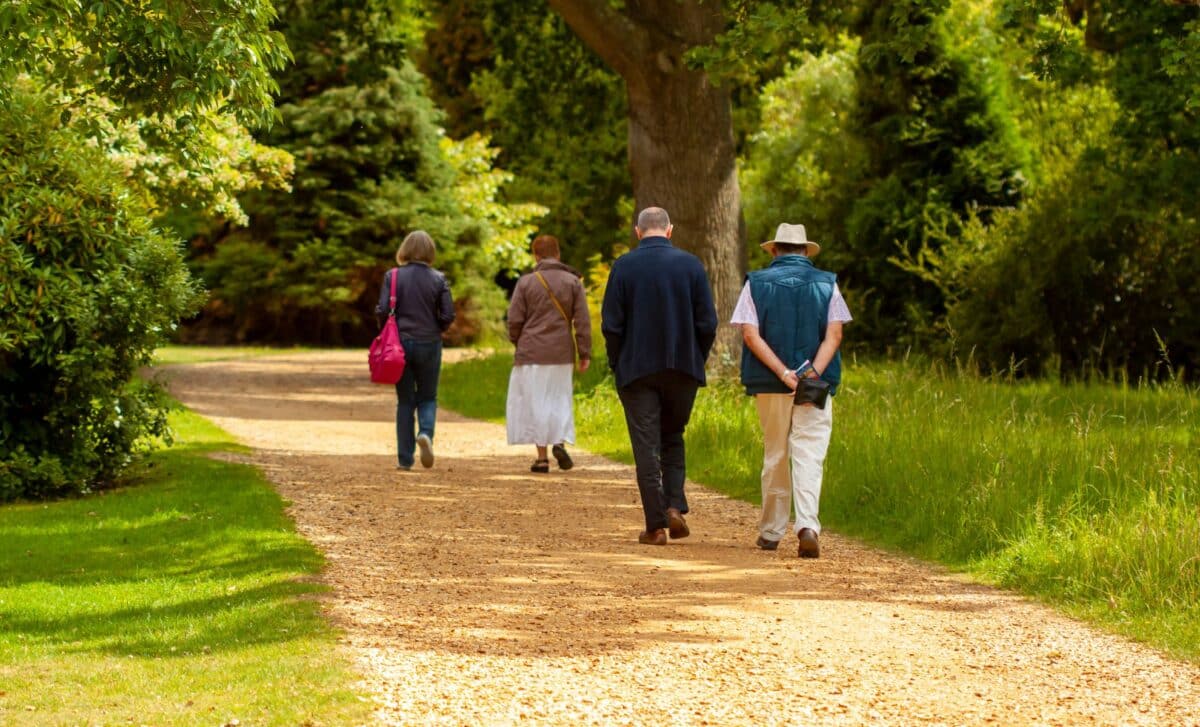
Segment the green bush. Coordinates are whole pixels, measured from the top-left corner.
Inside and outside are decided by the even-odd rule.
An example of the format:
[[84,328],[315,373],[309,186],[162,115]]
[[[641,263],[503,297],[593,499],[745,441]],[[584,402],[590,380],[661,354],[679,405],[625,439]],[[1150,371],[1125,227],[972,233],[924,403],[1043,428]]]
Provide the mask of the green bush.
[[137,380],[136,373],[166,339],[178,319],[193,308],[199,294],[184,268],[177,242],[153,228],[145,201],[133,192],[116,166],[62,122],[50,99],[18,87],[0,105],[0,329],[0,500],[83,492],[109,483],[128,465],[141,440],[164,429],[165,408],[154,385]]

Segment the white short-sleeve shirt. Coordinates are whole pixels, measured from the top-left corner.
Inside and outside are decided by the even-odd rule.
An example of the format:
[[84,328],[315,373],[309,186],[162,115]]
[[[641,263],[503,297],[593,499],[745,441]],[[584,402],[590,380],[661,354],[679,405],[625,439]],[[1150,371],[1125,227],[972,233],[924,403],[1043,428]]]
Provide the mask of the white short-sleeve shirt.
[[[759,326],[759,319],[756,308],[751,294],[750,285],[747,280],[742,290],[734,310],[730,323],[736,325],[749,324]],[[853,319],[837,284],[835,283],[833,294],[830,304],[827,322],[849,322]]]

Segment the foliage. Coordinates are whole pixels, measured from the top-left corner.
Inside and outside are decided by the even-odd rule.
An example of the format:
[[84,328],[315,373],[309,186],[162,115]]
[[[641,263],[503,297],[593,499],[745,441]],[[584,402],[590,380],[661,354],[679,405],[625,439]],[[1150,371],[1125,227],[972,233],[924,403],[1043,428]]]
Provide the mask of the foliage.
[[[1195,369],[1200,358],[1196,321],[1200,252],[1193,243],[1200,235],[1200,204],[1192,191],[1200,182],[1200,122],[1195,104],[1197,68],[1187,49],[1200,42],[1200,8],[1154,3],[1135,5],[1069,3],[1065,10],[1015,0],[1005,4],[1005,20],[1036,46],[1031,67],[1060,85],[1025,90],[1039,122],[1033,125],[1042,170],[1026,205],[998,216],[994,227],[971,225],[964,241],[923,259],[930,277],[952,297],[947,322],[958,346],[976,350],[983,364],[999,369],[1016,360],[1028,371],[1075,375],[1095,369],[1164,377]],[[1047,100],[1059,108],[1046,114]]]
[[232,116],[209,111],[199,112],[200,121],[191,124],[182,132],[176,129],[176,117],[146,117],[124,121],[116,104],[99,97],[90,97],[71,118],[74,128],[102,150],[123,169],[131,185],[140,190],[152,204],[155,215],[187,227],[185,220],[221,219],[244,226],[249,220],[237,199],[239,193],[265,188],[289,191],[294,166],[291,154],[258,143]]
[[1019,199],[1024,150],[1014,125],[1004,119],[1005,88],[992,64],[968,61],[995,54],[982,51],[975,34],[973,45],[954,40],[966,22],[946,15],[947,2],[903,1],[876,4],[838,18],[851,24],[856,36],[831,39],[822,53],[796,53],[786,72],[763,89],[761,130],[751,138],[743,165],[751,265],[765,264],[768,258],[756,248],[782,221],[806,223],[811,238],[823,244],[819,264],[838,273],[855,319],[853,343],[879,349],[927,340],[943,309],[942,290],[897,263],[915,250],[933,250],[960,237],[966,218],[989,220],[995,207],[1013,205]]
[[[834,403],[836,424],[826,464],[821,506],[821,521],[831,529],[936,560],[1043,599],[1107,627],[1194,659],[1200,658],[1200,593],[1195,544],[1200,541],[1200,434],[1200,401],[1195,390],[1176,384],[1135,388],[1108,382],[1067,385],[981,377],[965,364],[958,370],[916,359],[852,365]],[[760,501],[761,434],[754,404],[733,381],[713,379],[700,393],[686,433],[689,479],[754,504]],[[609,377],[576,387],[577,442],[587,450],[626,462],[632,462],[621,404]],[[501,419],[511,357],[497,356],[450,365],[442,376],[464,383],[441,388],[443,405],[476,416]]]
[[[820,265],[839,272],[852,262],[852,253],[834,235],[843,228],[856,197],[856,186],[865,174],[868,160],[864,143],[851,132],[856,88],[854,60],[857,54],[857,41],[845,37],[837,48],[820,54],[798,53],[783,75],[767,84],[761,96],[762,120],[760,132],[751,137],[741,170],[747,223],[750,266],[755,269],[769,263],[769,257],[758,244],[771,238],[779,221],[804,222],[811,238],[824,244]],[[843,287],[853,310],[860,309],[857,290]]]
[[[216,237],[193,246],[198,272],[212,292],[202,324],[207,327],[232,328],[232,339],[275,342],[358,343],[374,334],[372,313],[381,270],[390,264],[402,236],[413,229],[427,229],[440,244],[439,266],[456,262],[452,243],[467,227],[452,198],[453,171],[440,154],[436,111],[421,92],[420,78],[408,67],[383,69],[379,77],[360,85],[335,85],[280,104],[281,120],[264,139],[268,144],[286,149],[297,159],[292,193],[266,191],[245,197],[243,204],[252,218],[249,228],[219,230]],[[307,57],[297,41],[297,58]]]
[[533,262],[529,249],[529,242],[538,230],[532,222],[548,213],[546,208],[533,203],[506,204],[497,200],[502,187],[513,180],[514,174],[492,166],[500,151],[490,146],[487,139],[476,133],[460,141],[442,138],[441,149],[455,173],[455,198],[481,227],[480,233],[483,240],[482,251],[487,260],[499,268],[517,270],[531,266]]
[[236,114],[243,123],[264,122],[270,118],[271,94],[277,88],[269,73],[287,62],[287,49],[280,34],[269,29],[276,16],[270,0],[207,0],[185,3],[130,3],[117,0],[92,0],[85,4],[60,0],[25,0],[0,4],[0,98],[9,95],[9,85],[16,74],[28,73],[52,80],[57,86],[84,99],[93,92],[116,101],[116,111],[126,119],[150,115],[172,115],[182,129],[193,113],[223,109]]
[[150,195],[157,215],[221,217],[242,225],[246,221],[234,195],[264,186],[286,189],[292,161],[286,153],[256,144],[241,124],[265,124],[272,119],[271,95],[277,88],[269,74],[291,58],[281,35],[268,28],[275,18],[274,7],[264,0],[235,3],[219,0],[188,4],[133,5],[105,0],[84,4],[47,0],[0,4],[0,31],[5,39],[0,51],[0,98],[6,97],[19,77],[56,93],[62,121],[106,151],[124,167],[132,184]]
[[293,48],[297,64],[280,77],[279,123],[259,137],[262,143],[288,151],[297,160],[292,192],[268,190],[244,196],[242,203],[252,221],[246,230],[224,227],[205,231],[193,243],[193,264],[213,293],[202,319],[187,332],[194,340],[363,344],[375,334],[374,309],[382,272],[393,265],[398,243],[413,229],[427,229],[438,244],[437,266],[448,273],[461,309],[456,337],[474,335],[471,294],[490,273],[488,251],[511,248],[540,210],[519,206],[507,207],[495,199],[505,174],[490,167],[494,154],[480,138],[455,144],[446,140],[440,127],[442,116],[426,95],[425,81],[407,59],[407,47],[419,28],[406,6],[365,0],[348,4],[329,0],[297,0],[281,5],[281,29]]
[[993,208],[1016,204],[1022,188],[1020,173],[1022,149],[994,94],[988,95],[988,79],[973,71],[968,56],[953,53],[942,19],[949,0],[889,0],[868,11],[857,26],[862,42],[858,56],[855,131],[865,145],[869,162],[845,226],[845,241],[854,258],[842,271],[848,287],[873,288],[874,296],[856,318],[860,326],[854,335],[880,344],[918,340],[942,309],[943,302],[938,290],[894,264],[893,259],[920,248],[936,248],[944,240],[959,237],[962,220],[974,211],[985,221]]
[[164,413],[155,388],[134,378],[137,370],[149,362],[155,348],[169,337],[179,317],[194,309],[197,295],[175,241],[152,227],[149,210],[141,197],[131,194],[119,169],[99,151],[88,146],[62,122],[50,96],[31,92],[26,85],[11,88],[0,106],[0,300],[4,301],[0,322],[0,500],[87,491],[108,484],[126,466],[146,435],[163,431]]
[[551,210],[541,229],[562,239],[564,261],[579,267],[594,253],[609,254],[613,245],[629,238],[628,217],[621,216],[622,201],[629,193],[626,147],[626,111],[623,87],[619,77],[577,40],[564,21],[543,2],[513,3],[500,1],[431,0],[435,23],[427,35],[422,69],[432,78],[437,101],[452,110],[449,124],[454,130],[484,132],[501,151],[497,162],[515,175],[504,196],[508,200],[533,202]]
[[278,494],[254,468],[215,459],[213,453],[242,450],[228,435],[189,411],[172,411],[170,425],[177,435],[174,447],[151,455],[136,486],[93,497],[40,504],[10,504],[0,509],[0,683],[0,722],[7,724],[111,724],[132,720],[138,724],[177,725],[250,723],[263,725],[364,724],[369,720],[370,704],[354,691],[356,678],[314,596],[325,589],[314,582],[323,562],[316,550],[296,533]]

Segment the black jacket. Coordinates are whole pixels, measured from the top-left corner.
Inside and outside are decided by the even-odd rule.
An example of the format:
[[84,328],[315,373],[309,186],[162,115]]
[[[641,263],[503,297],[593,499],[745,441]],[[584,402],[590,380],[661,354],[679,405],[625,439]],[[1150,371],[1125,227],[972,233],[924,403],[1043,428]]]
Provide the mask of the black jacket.
[[[423,263],[413,262],[395,269],[397,273],[395,317],[400,338],[424,341],[436,341],[456,318],[451,293],[444,275]],[[381,321],[388,314],[392,271],[388,270],[384,277],[375,314]]]
[[694,378],[702,385],[706,383],[704,365],[715,339],[718,321],[706,272],[697,257],[673,246],[666,237],[647,237],[634,249],[617,259],[612,266],[602,305],[602,331],[606,341],[609,363],[615,374],[617,387],[622,387],[639,378],[668,369],[678,370]]

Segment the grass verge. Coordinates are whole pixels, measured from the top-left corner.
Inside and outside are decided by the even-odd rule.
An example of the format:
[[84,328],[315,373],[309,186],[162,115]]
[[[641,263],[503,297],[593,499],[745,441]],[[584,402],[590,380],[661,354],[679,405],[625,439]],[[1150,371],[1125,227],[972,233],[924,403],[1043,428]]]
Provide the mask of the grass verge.
[[368,721],[370,708],[351,688],[355,676],[335,648],[336,637],[313,597],[323,590],[311,580],[322,566],[322,557],[295,532],[278,496],[252,467],[212,459],[209,454],[240,450],[227,434],[194,414],[182,410],[171,415],[178,444],[153,455],[139,485],[76,500],[0,507],[0,712],[0,724],[226,724],[356,724]]
[[[822,520],[829,528],[967,571],[984,580],[1030,594],[1074,614],[1182,657],[1200,661],[1200,404],[1195,391],[1181,385],[1140,388],[1104,383],[1001,382],[934,365],[885,362],[850,366],[847,379],[835,401],[835,422],[822,497]],[[689,478],[734,497],[758,504],[762,449],[753,401],[733,382],[717,382],[701,391],[687,434]],[[444,406],[470,416],[502,422],[511,356],[496,356],[447,367],[438,395]],[[576,424],[580,446],[623,462],[631,461],[622,411],[610,379],[594,371],[576,383]]]
[[274,355],[283,355],[311,350],[300,347],[291,347],[287,348],[258,346],[206,346],[184,345],[166,345],[155,350],[154,361],[155,365],[180,364],[230,360],[244,358]]

